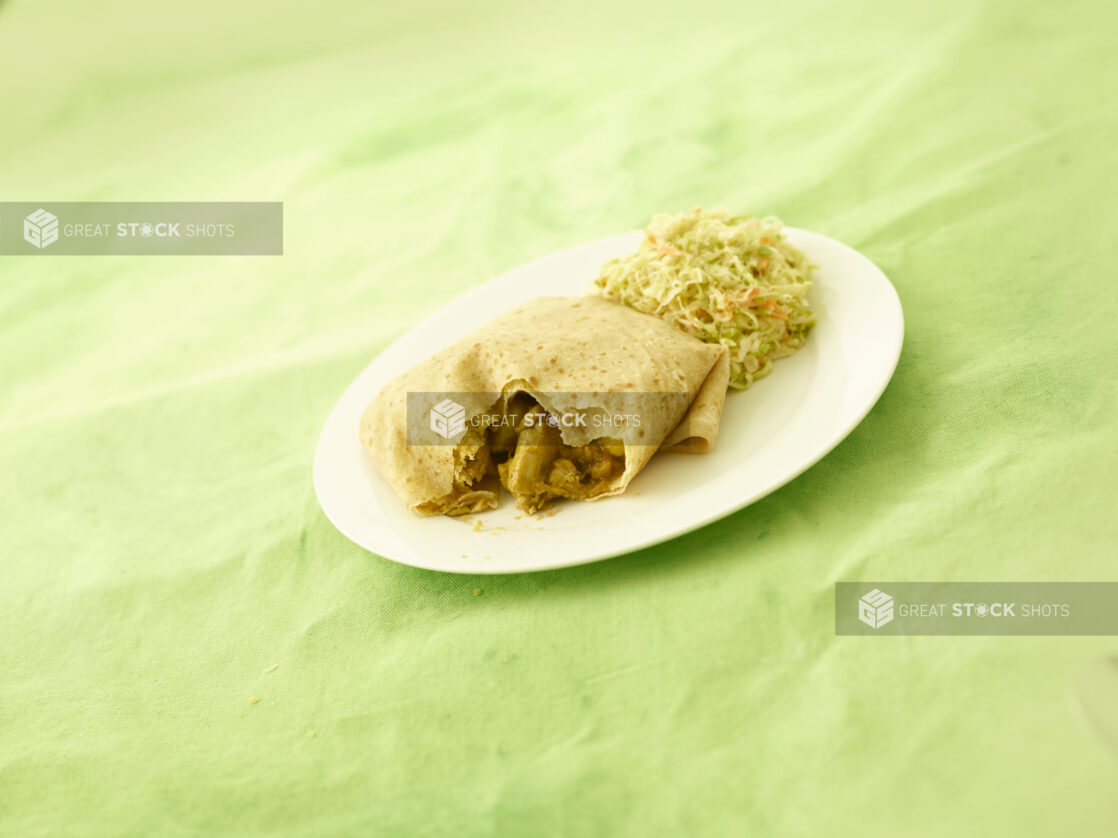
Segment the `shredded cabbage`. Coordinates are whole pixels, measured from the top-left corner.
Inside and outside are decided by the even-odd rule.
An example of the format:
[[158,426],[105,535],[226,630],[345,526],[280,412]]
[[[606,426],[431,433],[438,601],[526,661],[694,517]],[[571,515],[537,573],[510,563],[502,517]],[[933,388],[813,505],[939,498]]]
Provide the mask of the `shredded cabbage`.
[[812,268],[803,254],[784,239],[780,219],[732,216],[723,208],[706,211],[699,208],[679,215],[654,215],[636,252],[607,262],[595,282],[601,296],[667,320],[708,343],[721,343],[729,348],[731,367],[730,387],[744,390],[771,371],[773,360],[793,354],[803,344],[815,319],[807,304]]

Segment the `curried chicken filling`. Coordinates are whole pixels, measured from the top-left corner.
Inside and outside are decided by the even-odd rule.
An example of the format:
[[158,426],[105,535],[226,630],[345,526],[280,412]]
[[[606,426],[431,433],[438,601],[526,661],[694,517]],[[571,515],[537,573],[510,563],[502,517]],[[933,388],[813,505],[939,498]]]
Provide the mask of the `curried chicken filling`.
[[520,392],[509,398],[503,421],[490,428],[470,428],[455,451],[455,483],[452,492],[437,502],[440,513],[448,515],[462,515],[494,507],[498,481],[513,494],[518,508],[530,513],[542,510],[555,498],[586,500],[606,492],[624,471],[625,457],[623,444],[619,439],[599,438],[579,447],[563,444],[558,428],[547,422],[547,413],[530,395]]

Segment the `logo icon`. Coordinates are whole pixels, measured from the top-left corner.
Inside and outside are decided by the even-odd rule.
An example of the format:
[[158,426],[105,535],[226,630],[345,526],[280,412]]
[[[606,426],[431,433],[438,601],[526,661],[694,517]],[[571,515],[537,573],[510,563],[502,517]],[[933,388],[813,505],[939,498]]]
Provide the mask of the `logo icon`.
[[465,408],[448,398],[441,401],[430,410],[430,429],[446,440],[465,432]]
[[24,239],[35,247],[42,249],[56,241],[59,236],[58,230],[59,224],[56,216],[41,208],[24,219]]
[[874,629],[882,627],[894,619],[894,601],[892,597],[880,590],[875,588],[859,599],[859,620]]

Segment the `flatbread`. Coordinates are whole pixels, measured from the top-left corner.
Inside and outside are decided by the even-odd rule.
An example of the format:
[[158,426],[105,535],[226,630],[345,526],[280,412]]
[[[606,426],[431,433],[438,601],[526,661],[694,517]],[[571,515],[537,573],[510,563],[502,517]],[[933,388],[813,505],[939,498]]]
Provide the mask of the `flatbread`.
[[[426,428],[424,407],[445,398],[462,407],[467,426],[504,403],[518,391],[529,393],[548,413],[560,416],[581,412],[588,415],[639,417],[607,432],[594,426],[558,427],[564,445],[578,446],[607,435],[624,443],[624,468],[594,500],[621,493],[659,449],[705,454],[716,441],[729,375],[727,348],[705,343],[656,318],[596,297],[537,298],[506,313],[391,381],[368,405],[360,421],[359,438],[375,465],[409,509],[420,514],[438,514],[452,507],[448,496],[462,491],[461,480],[466,454],[463,446],[428,436],[424,444],[415,444]],[[477,510],[496,507],[498,491],[492,482],[474,487]]]

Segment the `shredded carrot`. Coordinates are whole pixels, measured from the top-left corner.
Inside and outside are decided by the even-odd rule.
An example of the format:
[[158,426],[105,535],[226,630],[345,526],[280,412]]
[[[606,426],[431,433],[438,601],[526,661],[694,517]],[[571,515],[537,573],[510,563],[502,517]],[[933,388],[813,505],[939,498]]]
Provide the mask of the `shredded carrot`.
[[735,291],[727,295],[728,299],[740,305],[754,305],[753,299],[759,294],[760,290],[758,286],[752,286],[747,289]]

